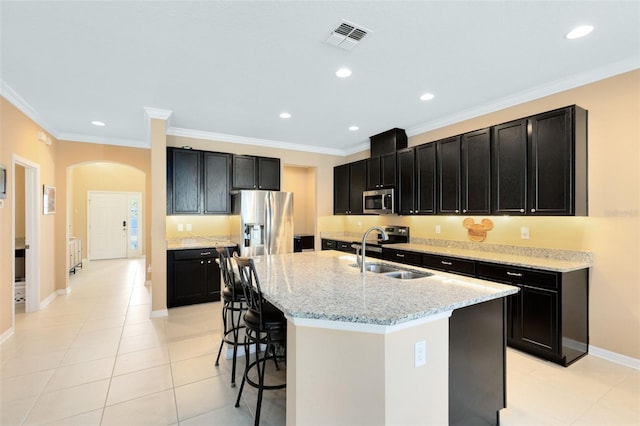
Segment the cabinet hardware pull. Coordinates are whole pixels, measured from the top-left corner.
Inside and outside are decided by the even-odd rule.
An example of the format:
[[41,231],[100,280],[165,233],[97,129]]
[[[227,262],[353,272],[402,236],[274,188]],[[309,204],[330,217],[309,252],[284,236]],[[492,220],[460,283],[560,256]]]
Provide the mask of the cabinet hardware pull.
[[452,265],[452,262],[442,261],[441,261],[441,264],[446,265],[450,265],[448,266]]
[[459,211],[457,208],[455,211],[456,214],[460,212]]
[[413,212],[413,210],[410,210],[411,215]]
[[466,213],[468,211],[465,209],[463,209],[463,213]]
[[512,276],[518,277],[522,277],[522,273],[511,272],[507,271],[507,275]]
[[211,254],[211,252],[201,252],[200,255],[202,256],[206,256]]
[[204,264],[204,261],[201,261],[201,264]]
[[533,208],[532,207],[531,212],[535,213],[536,210]]
[[406,256],[403,254],[396,253],[396,256],[402,258],[403,258]]
[[525,210],[524,209],[520,209],[520,212],[523,213],[524,213]]

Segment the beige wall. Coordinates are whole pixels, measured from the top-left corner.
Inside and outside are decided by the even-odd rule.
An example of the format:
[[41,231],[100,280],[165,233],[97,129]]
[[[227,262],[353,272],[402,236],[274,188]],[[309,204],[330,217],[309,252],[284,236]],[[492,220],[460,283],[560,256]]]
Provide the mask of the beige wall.
[[[11,329],[13,296],[12,294],[13,270],[11,251],[13,244],[12,240],[13,212],[13,184],[12,163],[14,154],[31,163],[39,165],[40,171],[40,177],[39,188],[43,184],[56,185],[55,176],[55,157],[58,145],[58,141],[52,138],[52,145],[47,145],[38,141],[38,133],[45,131],[4,99],[0,96],[0,163],[7,165],[7,197],[4,201],[4,208],[0,208],[0,336]],[[54,258],[49,255],[57,250],[54,243],[56,215],[40,215],[40,235],[39,254],[41,261],[39,266],[40,274],[40,299],[42,300],[50,296],[56,289],[55,280],[56,264]]]
[[316,184],[315,180],[316,168],[285,166],[283,169],[282,185],[281,190],[287,192],[292,192],[294,195],[294,234],[299,235],[314,235],[316,223],[316,195],[315,190]]
[[[89,191],[103,191],[136,192],[144,194],[145,190],[145,174],[141,171],[132,167],[117,163],[103,162],[96,162],[70,168],[69,174],[71,186],[70,195],[71,204],[69,213],[68,228],[68,235],[82,240],[82,258],[87,258],[88,241],[87,236],[87,196]],[[146,248],[143,242],[141,252],[146,253]]]

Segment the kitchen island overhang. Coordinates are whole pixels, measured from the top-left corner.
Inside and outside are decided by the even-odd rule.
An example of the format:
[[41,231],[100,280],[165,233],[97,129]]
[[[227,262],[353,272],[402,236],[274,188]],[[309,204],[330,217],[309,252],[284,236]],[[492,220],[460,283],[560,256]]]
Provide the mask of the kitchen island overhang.
[[[449,424],[449,317],[453,311],[506,297],[517,292],[517,288],[487,281],[438,272],[429,277],[404,280],[369,272],[363,274],[354,266],[356,257],[329,251],[255,257],[255,265],[265,297],[285,313],[288,319],[287,344],[287,424]],[[415,344],[423,341],[426,348],[425,365],[415,366]],[[504,355],[504,314],[492,333],[498,337]],[[504,368],[504,357],[498,361]]]

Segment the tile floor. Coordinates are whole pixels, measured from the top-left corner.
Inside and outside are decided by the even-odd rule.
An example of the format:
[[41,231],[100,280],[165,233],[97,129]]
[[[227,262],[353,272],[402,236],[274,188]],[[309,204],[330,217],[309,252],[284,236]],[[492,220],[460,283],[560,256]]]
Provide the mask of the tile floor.
[[[138,259],[89,262],[70,279],[71,294],[58,297],[44,310],[28,314],[16,310],[16,333],[0,346],[0,424],[4,426],[44,424],[63,425],[252,425],[256,391],[247,387],[240,408],[234,408],[237,388],[230,388],[230,365],[226,360],[218,367],[214,366],[221,330],[220,303],[215,303],[171,309],[168,317],[149,319],[150,305],[149,288],[144,286],[144,262]],[[512,350],[508,350],[508,408],[501,413],[501,424],[506,426],[571,425],[640,425],[640,372],[589,355],[566,369]],[[265,392],[261,423],[267,425],[285,425],[285,391]]]

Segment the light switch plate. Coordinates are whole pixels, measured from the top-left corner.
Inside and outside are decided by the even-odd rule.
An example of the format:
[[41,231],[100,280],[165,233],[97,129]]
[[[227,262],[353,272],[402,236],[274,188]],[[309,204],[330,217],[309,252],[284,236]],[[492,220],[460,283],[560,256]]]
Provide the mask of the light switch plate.
[[186,231],[188,232],[192,231],[192,225],[190,224],[186,224]]
[[183,232],[184,230],[184,225],[182,224],[178,224],[177,227],[178,232]]
[[436,234],[440,234],[441,232],[441,226],[439,225],[435,225],[435,232]]
[[521,234],[521,239],[529,239],[529,228],[527,227],[522,227],[520,228]]
[[414,367],[419,367],[426,364],[426,343],[424,340],[415,343],[414,350]]

